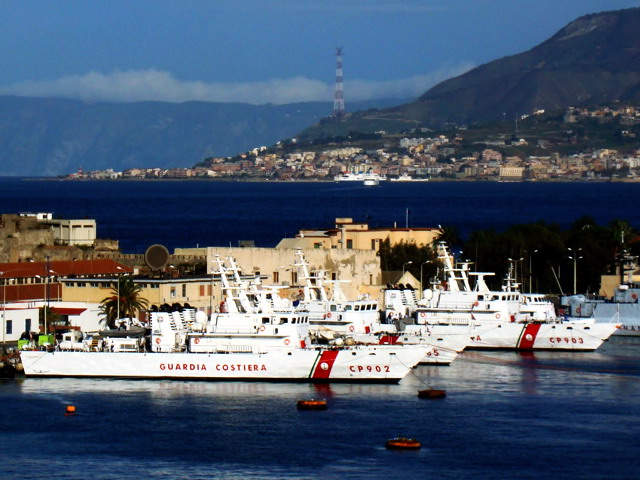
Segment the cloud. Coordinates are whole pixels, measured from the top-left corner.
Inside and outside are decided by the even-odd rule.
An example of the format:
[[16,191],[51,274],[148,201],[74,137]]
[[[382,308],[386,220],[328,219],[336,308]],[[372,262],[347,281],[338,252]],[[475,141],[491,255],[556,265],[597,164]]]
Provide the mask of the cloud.
[[[254,82],[222,83],[208,83],[200,81],[185,81],[175,78],[169,71],[145,70],[107,73],[91,72],[84,75],[67,76],[52,80],[22,82],[0,88],[0,94],[35,97],[51,97],[93,101],[118,102],[123,103],[141,101],[162,101],[178,103],[189,101],[236,102],[255,104],[281,104],[314,101],[332,101],[334,85],[301,76],[285,79],[272,79]],[[440,81],[467,71],[472,65],[464,64],[452,68],[439,70],[429,74],[402,79],[382,81],[362,80],[345,81],[344,89],[346,101],[355,101],[388,98],[409,98],[418,96]]]

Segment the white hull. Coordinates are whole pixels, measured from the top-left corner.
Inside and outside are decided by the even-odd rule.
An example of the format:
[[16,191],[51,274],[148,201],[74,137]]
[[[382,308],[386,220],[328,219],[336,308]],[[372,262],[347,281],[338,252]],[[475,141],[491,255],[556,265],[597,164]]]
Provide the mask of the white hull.
[[468,335],[459,329],[455,332],[441,335],[432,334],[429,328],[423,326],[411,325],[406,327],[405,331],[399,332],[391,331],[386,333],[368,334],[354,334],[350,336],[357,342],[373,344],[375,343],[383,345],[419,345],[425,348],[425,354],[419,364],[448,365],[463,351],[470,341]]
[[263,353],[214,354],[178,353],[144,353],[41,351],[21,351],[21,359],[26,377],[95,377],[153,379],[175,379],[281,381],[395,383],[402,379],[424,357],[425,349],[417,346],[406,346],[400,347],[381,346],[377,347],[359,347],[339,349],[271,349]]
[[446,335],[462,328],[467,332],[470,341],[466,349],[503,349],[528,351],[533,350],[593,351],[600,347],[617,329],[618,325],[588,322],[535,323],[487,322],[472,322],[467,325],[428,325],[433,335]]

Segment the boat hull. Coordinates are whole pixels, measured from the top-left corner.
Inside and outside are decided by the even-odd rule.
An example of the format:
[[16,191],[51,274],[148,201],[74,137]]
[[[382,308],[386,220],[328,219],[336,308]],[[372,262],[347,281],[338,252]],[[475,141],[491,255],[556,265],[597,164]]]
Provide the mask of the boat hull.
[[469,342],[466,349],[501,349],[527,351],[536,350],[594,351],[617,330],[617,325],[608,324],[572,322],[558,323],[510,323],[506,322],[484,323],[477,322],[465,326],[459,325],[429,325],[433,335],[446,335],[462,328],[466,328],[469,336]]
[[54,352],[34,351],[21,351],[21,359],[26,377],[95,377],[151,379],[167,379],[267,381],[396,383],[409,373],[412,367],[419,363],[424,354],[424,349],[407,346],[399,347],[378,347],[342,349],[312,349],[270,350],[265,353],[214,353],[210,354],[178,353],[90,352],[58,351]]

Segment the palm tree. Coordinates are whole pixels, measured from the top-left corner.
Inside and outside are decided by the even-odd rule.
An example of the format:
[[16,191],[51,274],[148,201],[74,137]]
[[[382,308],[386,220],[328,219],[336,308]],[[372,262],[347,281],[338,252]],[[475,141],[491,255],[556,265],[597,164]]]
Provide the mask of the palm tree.
[[111,295],[102,300],[101,305],[101,310],[106,318],[106,324],[108,328],[115,328],[115,323],[118,317],[123,317],[136,318],[138,313],[147,309],[148,305],[148,301],[140,296],[141,287],[135,284],[131,278],[126,276],[118,277],[118,283],[112,287]]
[[454,226],[439,226],[440,234],[436,238],[436,242],[445,242],[451,249],[460,242],[460,237],[457,228]]

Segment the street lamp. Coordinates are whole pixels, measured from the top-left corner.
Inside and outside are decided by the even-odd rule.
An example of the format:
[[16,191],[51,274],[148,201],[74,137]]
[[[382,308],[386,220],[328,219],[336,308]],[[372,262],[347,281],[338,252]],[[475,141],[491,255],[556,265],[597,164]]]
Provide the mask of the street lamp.
[[530,253],[529,258],[529,293],[532,293],[532,260],[533,254],[537,253],[539,250],[537,249]]
[[[525,259],[522,257],[518,259],[514,259],[508,258],[508,260],[512,265],[514,270],[513,273],[513,277],[508,279],[509,284],[513,279],[514,283],[514,289],[518,284],[518,277],[517,266],[518,262],[521,262]],[[510,290],[511,285],[508,285],[508,289]]]
[[404,277],[405,270],[405,266],[413,263],[412,261],[408,261],[403,264],[402,273]]
[[[117,294],[117,316],[116,320],[117,322],[120,318],[120,291],[119,287],[120,280],[120,276],[116,276]],[[121,266],[117,266],[115,267],[119,270],[123,270]]]
[[423,266],[430,263],[434,263],[430,260],[426,260],[428,261],[423,262],[420,267],[420,293],[422,297],[423,291]]
[[0,276],[1,274],[3,278],[3,310],[2,315],[3,319],[2,332],[2,338],[3,348],[5,347],[6,343],[6,337],[5,339],[6,331],[6,278],[4,278],[4,273],[7,273],[3,271],[4,272],[0,272]]
[[577,260],[584,258],[579,256],[579,252],[581,252],[583,248],[579,248],[575,250],[568,247],[567,250],[572,254],[567,257],[573,261],[573,266],[574,294],[575,296],[577,293]]

